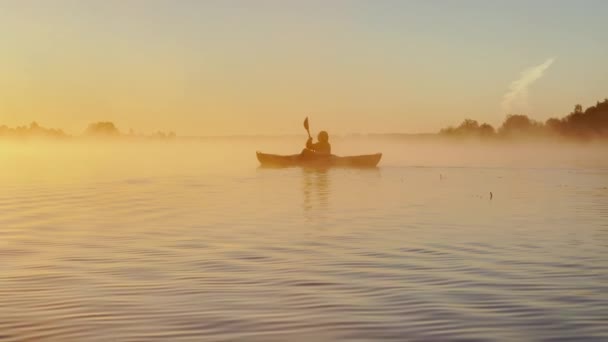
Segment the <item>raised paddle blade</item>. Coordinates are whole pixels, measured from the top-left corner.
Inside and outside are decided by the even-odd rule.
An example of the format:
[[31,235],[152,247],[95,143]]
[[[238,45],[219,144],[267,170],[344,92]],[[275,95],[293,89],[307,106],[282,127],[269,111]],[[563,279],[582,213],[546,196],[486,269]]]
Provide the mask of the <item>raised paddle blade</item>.
[[304,121],[304,127],[306,130],[308,134],[309,138],[311,138],[311,136],[309,128],[309,124],[308,117],[306,117],[306,119]]

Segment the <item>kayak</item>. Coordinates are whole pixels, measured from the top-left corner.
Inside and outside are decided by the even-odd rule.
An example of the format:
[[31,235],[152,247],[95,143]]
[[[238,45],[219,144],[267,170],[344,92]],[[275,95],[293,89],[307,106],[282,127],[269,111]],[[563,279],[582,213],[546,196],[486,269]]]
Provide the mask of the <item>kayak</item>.
[[289,155],[280,155],[268,154],[260,152],[256,152],[257,158],[262,166],[279,167],[291,167],[295,166],[312,167],[340,167],[363,168],[371,168],[376,167],[382,157],[382,153],[368,155],[350,156],[323,155],[319,154],[310,154],[305,156],[301,154]]

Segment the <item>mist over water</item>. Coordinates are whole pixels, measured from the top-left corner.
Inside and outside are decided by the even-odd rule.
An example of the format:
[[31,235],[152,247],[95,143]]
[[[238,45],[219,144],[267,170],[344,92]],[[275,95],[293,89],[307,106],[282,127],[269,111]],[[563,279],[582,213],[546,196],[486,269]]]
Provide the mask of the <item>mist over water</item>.
[[1,143],[0,204],[0,340],[260,340],[475,340],[608,339],[608,160],[605,144],[448,142],[439,140],[343,138],[332,139],[332,152],[341,155],[384,153],[378,169],[260,169],[254,151],[282,154],[295,154],[303,148],[303,138],[217,138],[187,141],[83,141]]

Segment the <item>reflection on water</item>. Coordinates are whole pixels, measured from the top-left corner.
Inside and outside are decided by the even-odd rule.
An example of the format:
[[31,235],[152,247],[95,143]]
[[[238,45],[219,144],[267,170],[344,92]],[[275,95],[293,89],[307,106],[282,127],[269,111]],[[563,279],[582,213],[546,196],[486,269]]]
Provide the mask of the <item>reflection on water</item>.
[[304,211],[310,220],[311,215],[322,217],[329,206],[330,188],[329,169],[319,168],[302,168],[303,190],[304,199],[303,204]]
[[[250,144],[230,144],[231,154],[218,153],[222,146],[202,144],[100,146],[92,148],[55,147],[56,157],[30,150],[26,153],[0,154],[0,164],[14,167],[0,174],[0,341],[144,341],[217,340],[275,341],[354,340],[608,340],[608,168],[596,167],[600,158],[569,163],[565,158],[542,167],[500,166],[496,157],[489,166],[447,165],[445,159],[412,161],[410,154],[387,154],[379,170],[347,170],[259,169]],[[417,152],[430,159],[437,148]],[[290,149],[282,145],[267,150]]]

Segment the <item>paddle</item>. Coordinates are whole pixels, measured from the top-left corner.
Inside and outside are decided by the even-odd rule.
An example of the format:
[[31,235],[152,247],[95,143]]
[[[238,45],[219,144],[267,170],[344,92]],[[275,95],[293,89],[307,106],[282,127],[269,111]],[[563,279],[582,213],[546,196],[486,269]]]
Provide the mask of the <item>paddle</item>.
[[309,128],[309,123],[308,118],[307,116],[304,122],[304,127],[306,130],[310,139],[311,137],[312,139]]

